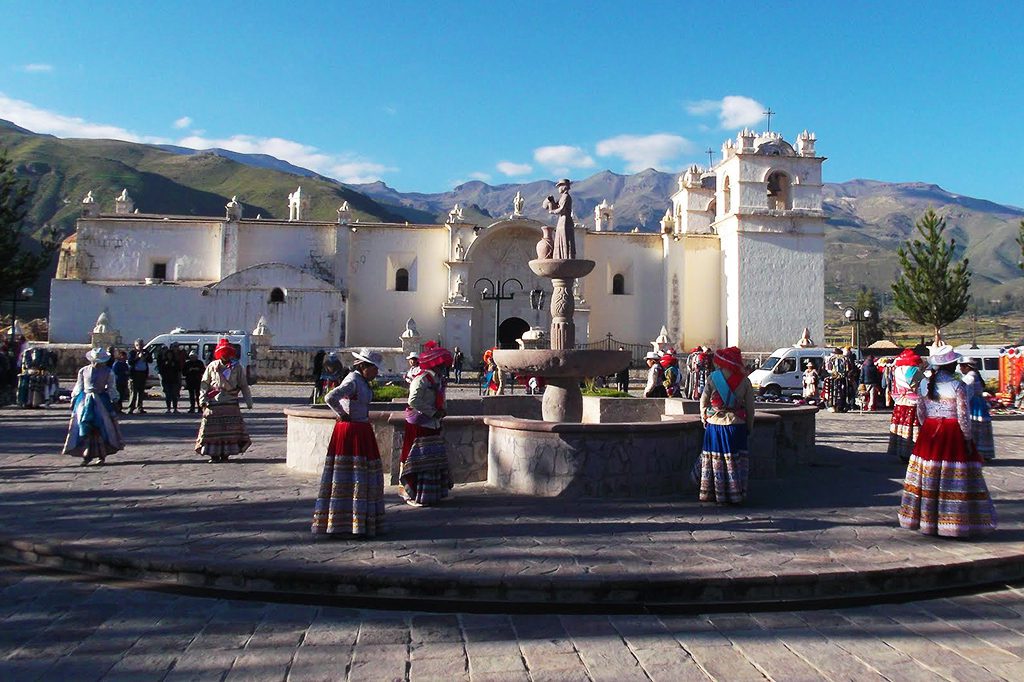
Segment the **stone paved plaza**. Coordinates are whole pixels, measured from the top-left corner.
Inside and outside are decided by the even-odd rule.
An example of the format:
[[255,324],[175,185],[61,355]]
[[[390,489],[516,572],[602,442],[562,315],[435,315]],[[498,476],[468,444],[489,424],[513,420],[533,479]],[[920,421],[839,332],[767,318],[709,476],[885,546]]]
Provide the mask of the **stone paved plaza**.
[[[940,540],[897,529],[895,518],[902,467],[884,456],[886,415],[818,415],[818,464],[754,487],[749,503],[740,509],[701,505],[693,497],[636,501],[560,501],[497,495],[479,486],[458,487],[444,507],[410,509],[388,490],[388,534],[374,540],[312,543],[307,531],[318,480],[285,468],[283,405],[300,403],[306,388],[262,385],[256,389],[257,410],[245,413],[256,444],[237,464],[209,465],[190,451],[198,420],[156,413],[124,419],[128,448],[100,467],[80,468],[58,454],[67,418],[66,407],[42,411],[0,410],[0,427],[9,446],[0,457],[0,538],[5,556],[180,585],[221,588],[211,597],[160,593],[11,565],[0,573],[0,679],[220,679],[512,679],[1022,679],[1024,593],[998,584],[1024,565],[1021,455],[1024,421],[996,421],[997,461],[985,471],[1000,517],[1000,531],[981,541]],[[994,592],[910,603],[792,611],[794,603],[827,607],[831,597],[906,590],[915,584],[938,588],[963,582],[995,582]],[[320,606],[225,599],[231,589],[317,593],[330,583],[337,597],[368,596],[352,610],[329,598]],[[421,613],[431,605],[409,599],[424,593],[458,611],[491,610],[489,615]],[[625,610],[630,605],[659,615],[591,615]],[[759,600],[794,599],[763,613]],[[399,610],[362,610],[375,603]]]

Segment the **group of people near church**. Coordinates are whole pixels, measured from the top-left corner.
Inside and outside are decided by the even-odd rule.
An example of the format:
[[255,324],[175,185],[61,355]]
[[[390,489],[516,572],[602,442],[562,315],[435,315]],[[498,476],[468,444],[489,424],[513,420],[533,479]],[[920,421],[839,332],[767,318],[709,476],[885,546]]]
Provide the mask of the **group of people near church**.
[[[145,388],[141,365],[145,362],[147,375],[149,358],[138,339],[132,354],[122,353],[119,361],[105,348],[94,348],[86,353],[87,365],[79,370],[72,393],[72,413],[63,454],[81,459],[81,466],[102,465],[108,456],[125,447],[119,423],[120,404],[131,380],[133,401],[128,411],[132,412],[137,405],[140,413],[145,413],[141,397]],[[238,404],[243,399],[251,410],[253,403],[244,368],[238,362],[236,349],[225,339],[221,339],[214,351],[214,360],[202,368],[197,388],[189,393],[202,417],[194,451],[214,463],[225,462],[232,456],[245,452],[251,444]],[[168,398],[168,412],[177,411]],[[177,372],[184,372],[191,357]],[[120,373],[121,364],[128,366],[126,372]],[[193,366],[193,374],[198,373],[198,367]]]
[[651,351],[644,357],[648,367],[647,379],[643,391],[644,397],[675,397],[699,400],[714,368],[712,363],[713,353],[707,346],[697,346],[681,362],[674,349],[669,348],[663,352]]

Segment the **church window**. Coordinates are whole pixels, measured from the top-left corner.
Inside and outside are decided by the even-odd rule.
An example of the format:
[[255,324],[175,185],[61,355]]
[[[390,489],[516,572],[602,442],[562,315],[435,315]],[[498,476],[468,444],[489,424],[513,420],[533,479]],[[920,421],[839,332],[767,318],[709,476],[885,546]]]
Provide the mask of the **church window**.
[[723,214],[727,214],[731,212],[732,207],[731,202],[731,187],[730,178],[726,176],[723,183],[722,194],[722,206]]
[[625,277],[620,273],[616,273],[612,279],[612,295],[625,295]]
[[395,274],[395,291],[409,291],[409,271],[404,268],[399,268]]
[[167,262],[161,262],[159,263],[153,263],[152,270],[152,278],[154,279],[165,280],[167,277]]
[[767,177],[767,186],[768,208],[776,210],[787,210],[792,208],[792,201],[790,189],[791,183],[789,175],[781,171],[772,171]]
[[275,288],[271,290],[270,294],[269,303],[281,303],[285,302],[285,292],[280,288]]

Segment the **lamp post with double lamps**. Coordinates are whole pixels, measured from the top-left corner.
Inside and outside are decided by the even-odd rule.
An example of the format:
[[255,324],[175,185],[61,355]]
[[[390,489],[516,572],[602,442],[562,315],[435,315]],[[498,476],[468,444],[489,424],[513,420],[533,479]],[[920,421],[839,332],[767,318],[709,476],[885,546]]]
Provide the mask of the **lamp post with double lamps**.
[[[860,326],[862,322],[866,323],[875,316],[875,312],[870,309],[859,309],[848,305],[843,311],[843,316],[847,321],[853,325],[853,330],[856,338],[857,358],[859,363],[862,358],[862,348]],[[837,306],[842,306],[842,304],[837,302]]]
[[480,290],[480,297],[482,301],[495,301],[494,347],[498,347],[499,343],[500,309],[501,301],[506,300],[512,300],[514,297],[514,293],[505,294],[505,286],[511,283],[519,285],[521,291],[525,289],[521,281],[515,278],[509,278],[505,280],[498,279],[492,280],[486,277],[481,277],[475,282],[474,287],[478,287],[484,281],[488,286]]

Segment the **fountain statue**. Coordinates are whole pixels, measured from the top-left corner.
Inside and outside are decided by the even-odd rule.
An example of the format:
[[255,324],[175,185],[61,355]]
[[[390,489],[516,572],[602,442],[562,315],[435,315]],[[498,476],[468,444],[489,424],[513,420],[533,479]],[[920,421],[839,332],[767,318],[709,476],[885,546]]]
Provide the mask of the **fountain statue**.
[[539,258],[528,262],[535,275],[552,280],[550,342],[551,349],[495,350],[494,360],[503,370],[521,375],[544,377],[547,386],[542,398],[542,414],[544,421],[581,423],[582,419],[582,396],[579,385],[582,378],[611,374],[627,366],[631,358],[630,351],[594,350],[575,349],[575,311],[574,282],[592,272],[595,261],[575,258],[576,252],[569,179],[562,179],[556,185],[560,193],[559,199],[549,196],[544,203],[546,210],[559,217],[553,240],[550,235],[551,228],[546,228],[537,248]]

